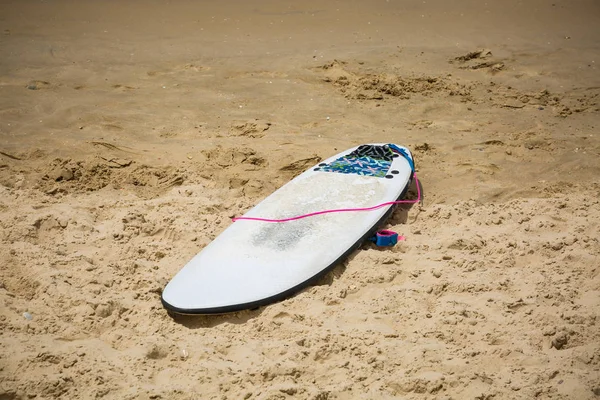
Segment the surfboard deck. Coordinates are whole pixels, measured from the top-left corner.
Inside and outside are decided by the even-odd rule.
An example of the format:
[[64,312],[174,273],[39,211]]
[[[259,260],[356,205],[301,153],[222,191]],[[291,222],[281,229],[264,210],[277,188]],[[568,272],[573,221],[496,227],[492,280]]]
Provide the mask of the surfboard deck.
[[[334,267],[374,234],[377,229],[393,211],[393,204],[375,210],[327,213],[286,222],[269,222],[242,220],[235,221],[184,266],[166,286],[161,295],[162,304],[169,311],[181,314],[219,314],[255,308],[282,300],[310,285]],[[408,149],[399,145],[377,143],[354,147],[329,158],[304,172],[280,188],[247,212],[243,217],[283,219],[326,210],[369,207],[403,198],[408,190],[414,171],[412,155]]]

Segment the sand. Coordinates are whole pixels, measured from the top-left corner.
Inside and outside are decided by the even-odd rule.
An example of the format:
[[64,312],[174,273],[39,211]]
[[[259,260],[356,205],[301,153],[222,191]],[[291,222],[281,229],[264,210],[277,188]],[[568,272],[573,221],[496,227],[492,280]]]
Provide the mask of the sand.
[[[46,1],[2,1],[0,20],[0,399],[100,398],[105,399],[592,399],[600,397],[600,156],[600,5],[594,0],[422,1],[140,1]],[[220,316],[172,317],[161,307],[160,292],[170,278],[239,215],[306,168],[346,148],[373,141],[403,144],[413,150],[426,197],[422,205],[396,212],[385,226],[406,236],[406,241],[388,250],[365,245],[318,283],[287,300],[258,309]]]

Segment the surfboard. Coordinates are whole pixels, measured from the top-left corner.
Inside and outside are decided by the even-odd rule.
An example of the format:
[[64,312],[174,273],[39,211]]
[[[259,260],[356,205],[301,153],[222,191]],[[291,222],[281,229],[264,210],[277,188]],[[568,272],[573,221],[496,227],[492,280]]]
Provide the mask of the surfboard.
[[[408,148],[392,144],[375,143],[358,146],[328,158],[294,178],[262,201],[229,226],[185,265],[164,288],[161,297],[163,307],[172,312],[182,314],[219,314],[255,308],[285,299],[312,284],[329,271],[372,236],[393,211],[393,204],[366,211],[357,210],[401,199],[405,196],[414,175],[414,160]],[[267,222],[261,219],[281,221],[286,222]]]

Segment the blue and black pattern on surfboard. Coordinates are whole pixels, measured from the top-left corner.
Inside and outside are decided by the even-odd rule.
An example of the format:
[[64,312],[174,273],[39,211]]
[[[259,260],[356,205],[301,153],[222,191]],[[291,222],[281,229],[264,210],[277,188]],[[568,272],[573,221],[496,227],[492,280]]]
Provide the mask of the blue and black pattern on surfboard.
[[325,172],[330,172],[348,174],[354,174],[364,176],[371,176],[383,178],[388,176],[388,172],[391,166],[393,158],[397,156],[388,145],[379,146],[377,145],[361,145],[354,151],[337,159],[330,163],[323,163],[319,165],[318,170]]
[[344,156],[324,166],[320,166],[320,171],[329,172],[360,175],[364,176],[385,177],[391,165],[391,161],[377,160],[367,157],[352,157]]

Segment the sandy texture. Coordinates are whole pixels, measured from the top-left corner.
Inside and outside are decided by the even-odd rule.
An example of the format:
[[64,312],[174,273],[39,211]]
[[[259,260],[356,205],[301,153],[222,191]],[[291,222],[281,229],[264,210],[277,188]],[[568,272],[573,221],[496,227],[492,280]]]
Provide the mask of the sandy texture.
[[[543,399],[592,399],[600,397],[600,156],[600,6],[597,1],[328,1],[56,1],[2,1],[0,16],[0,399],[102,398],[107,399]],[[367,244],[315,286],[280,304],[226,316],[171,318],[160,305],[160,292],[168,280],[237,216],[309,166],[344,149],[372,141],[395,142],[412,148],[426,195],[424,205],[397,211],[386,226],[407,236],[406,242],[385,251]]]

